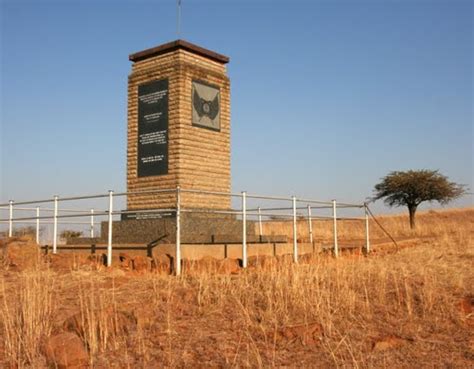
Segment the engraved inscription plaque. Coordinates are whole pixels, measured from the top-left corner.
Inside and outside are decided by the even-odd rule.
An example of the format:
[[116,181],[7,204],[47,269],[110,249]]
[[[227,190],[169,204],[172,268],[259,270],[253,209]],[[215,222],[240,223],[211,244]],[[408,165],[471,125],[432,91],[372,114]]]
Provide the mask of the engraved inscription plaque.
[[137,157],[138,161],[138,177],[161,175],[168,173],[168,79],[163,79],[144,84],[138,86],[138,153]]
[[192,125],[219,131],[220,129],[220,91],[218,87],[210,85],[198,80],[192,80]]

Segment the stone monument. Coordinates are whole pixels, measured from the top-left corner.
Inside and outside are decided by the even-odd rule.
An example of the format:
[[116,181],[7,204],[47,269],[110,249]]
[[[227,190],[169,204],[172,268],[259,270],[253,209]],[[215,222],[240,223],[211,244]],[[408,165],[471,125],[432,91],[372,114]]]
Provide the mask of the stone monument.
[[[182,40],[178,40],[132,54],[128,57],[133,63],[128,82],[128,139],[127,162],[127,192],[136,192],[160,189],[174,189],[178,186],[185,189],[225,192],[230,192],[231,183],[230,174],[230,82],[225,68],[230,58]],[[127,199],[127,209],[137,211],[148,209],[167,209],[174,208],[176,204],[176,195],[172,193],[163,194],[130,194]],[[186,208],[231,209],[229,197],[196,194],[183,192],[181,196],[181,207]]]
[[[230,164],[230,84],[226,68],[230,58],[182,40],[178,40],[132,54],[128,57],[133,64],[128,83],[127,198],[127,212],[122,215],[122,220],[113,224],[113,243],[156,243],[158,239],[166,243],[174,243],[176,233],[176,187],[181,187],[181,238],[183,243],[210,243],[226,241],[240,242],[242,235],[242,222],[232,215],[211,213],[216,210],[225,211],[231,210],[231,197],[185,191],[187,190],[229,193],[231,189]],[[102,225],[102,234],[107,234],[105,221]],[[165,193],[157,193],[152,191],[173,190]]]
[[[149,255],[156,245],[161,245],[159,252],[173,253],[176,239],[176,188],[181,188],[180,202],[180,239],[188,256],[209,255],[240,257],[241,253],[243,222],[231,212],[231,196],[222,196],[198,191],[230,193],[231,187],[230,164],[230,84],[226,68],[230,58],[182,40],[177,40],[156,47],[131,54],[132,68],[128,81],[127,164],[127,208],[120,221],[113,221],[113,243],[125,249],[135,244],[146,245]],[[278,241],[273,237],[256,237],[252,221],[247,220],[247,241],[259,244],[273,242],[272,253],[276,253],[275,242],[286,242],[286,238]],[[108,222],[101,222],[101,237],[94,239],[74,239],[75,243],[101,244],[107,242]],[[157,194],[156,190],[171,190]]]

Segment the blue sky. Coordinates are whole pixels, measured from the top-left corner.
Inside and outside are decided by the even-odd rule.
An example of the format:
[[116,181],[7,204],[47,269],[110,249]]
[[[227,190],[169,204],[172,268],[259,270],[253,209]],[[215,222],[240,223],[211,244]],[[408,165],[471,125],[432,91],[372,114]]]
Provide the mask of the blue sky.
[[[182,0],[182,38],[231,57],[228,68],[232,89],[232,186],[234,191],[248,190],[254,193],[297,195],[325,200],[363,201],[381,177],[393,170],[420,169],[438,169],[452,180],[473,187],[473,2],[460,0],[438,1],[212,1]],[[128,54],[176,39],[176,4],[174,0],[16,1],[2,0],[1,5],[1,54],[0,201],[42,198],[58,194],[65,196],[125,189],[127,75],[131,69]],[[456,206],[473,205],[471,196],[456,202]],[[377,210],[385,211],[380,203]]]

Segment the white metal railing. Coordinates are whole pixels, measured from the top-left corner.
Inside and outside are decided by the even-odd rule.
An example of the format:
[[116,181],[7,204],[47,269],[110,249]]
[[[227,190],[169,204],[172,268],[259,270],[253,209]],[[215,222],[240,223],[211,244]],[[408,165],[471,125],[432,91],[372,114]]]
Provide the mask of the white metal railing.
[[[106,194],[96,194],[87,196],[61,197],[56,195],[51,199],[16,202],[12,200],[5,204],[0,204],[0,210],[8,210],[8,218],[0,219],[0,223],[8,223],[8,237],[12,236],[15,223],[36,224],[36,240],[39,244],[39,231],[41,224],[53,224],[53,253],[58,253],[58,224],[88,224],[90,228],[90,237],[95,238],[94,230],[96,218],[101,217],[107,217],[107,265],[112,266],[113,236],[113,216],[138,212],[143,213],[151,212],[155,213],[176,211],[175,274],[180,276],[181,270],[181,217],[184,212],[224,214],[232,214],[241,216],[242,222],[242,267],[247,268],[247,221],[249,217],[257,217],[259,237],[263,236],[263,222],[278,219],[292,220],[292,226],[293,262],[298,263],[298,218],[307,220],[309,241],[314,246],[313,219],[333,219],[333,252],[335,257],[339,256],[338,233],[337,226],[339,220],[365,221],[365,251],[370,253],[369,220],[369,215],[366,203],[360,204],[342,203],[335,200],[329,201],[322,201],[295,197],[269,196],[249,194],[245,191],[238,193],[232,193],[212,191],[204,191],[192,189],[181,189],[179,186],[173,189],[164,189],[115,193],[111,190]],[[168,209],[159,208],[134,211],[122,210],[114,211],[114,199],[123,196],[161,193],[174,193],[176,197],[175,207]],[[241,204],[240,210],[183,209],[181,205],[181,193],[189,193],[236,198],[240,198]],[[101,198],[108,199],[108,205],[106,210],[99,211],[95,209],[83,210],[68,208],[60,208],[59,204],[67,201],[88,200]],[[248,208],[247,204],[249,200],[284,201],[291,202],[291,206],[286,207]],[[364,217],[337,217],[337,208],[342,209],[352,208],[364,210]],[[25,217],[14,217],[15,211],[36,211],[35,216]],[[314,215],[312,211],[317,209],[325,209],[333,211],[331,216]],[[36,205],[52,203],[53,208],[27,207],[20,207],[24,205]],[[66,221],[62,219],[88,217],[88,221]],[[305,210],[305,215],[298,214],[298,210]],[[41,215],[41,211],[54,214],[50,215]],[[292,211],[289,213],[276,213],[279,211]],[[297,205],[302,203],[306,205],[303,207]]]

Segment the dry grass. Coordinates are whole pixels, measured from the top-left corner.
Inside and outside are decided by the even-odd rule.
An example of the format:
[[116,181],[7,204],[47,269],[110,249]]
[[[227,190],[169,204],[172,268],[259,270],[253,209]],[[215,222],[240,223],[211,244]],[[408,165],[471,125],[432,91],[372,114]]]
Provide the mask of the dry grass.
[[26,367],[30,364],[37,364],[40,353],[39,347],[43,340],[51,334],[53,326],[53,317],[55,306],[53,302],[54,282],[50,272],[29,271],[21,273],[15,281],[15,285],[11,285],[2,280],[2,305],[0,311],[4,351],[6,362],[13,363],[19,367]]
[[[419,238],[426,237],[443,237],[467,229],[474,228],[474,208],[468,208],[464,209],[457,209],[421,211],[417,213],[416,219],[419,226],[414,230],[410,229],[409,224],[408,215],[404,214],[400,214],[387,216],[377,216],[377,219],[380,223],[391,235],[397,239],[403,239],[415,237]],[[365,221],[361,217],[361,220],[342,220],[338,221],[338,236],[343,242],[361,240],[365,239]],[[327,243],[331,243],[333,239],[333,221],[329,219],[313,219],[313,231],[314,239],[318,242]],[[264,235],[285,235],[293,238],[292,220],[287,221],[275,221],[262,223]],[[388,238],[376,223],[370,218],[369,226],[371,239],[376,240],[384,240]],[[298,237],[304,239],[309,239],[309,229],[307,220],[299,220],[297,224]],[[254,229],[258,233],[257,224]]]
[[[137,275],[117,269],[96,271],[85,268],[59,273],[41,266],[35,271],[15,272],[3,269],[0,279],[0,313],[2,318],[0,330],[5,345],[0,348],[0,366],[42,368],[46,364],[39,348],[42,340],[62,329],[76,330],[88,349],[91,367],[102,368],[209,367],[330,367],[381,368],[444,367],[468,368],[474,365],[473,315],[459,308],[461,299],[474,295],[474,249],[472,239],[473,209],[458,211],[420,214],[418,230],[414,233],[406,230],[404,218],[384,217],[381,222],[398,237],[408,237],[414,240],[411,247],[392,253],[364,258],[339,258],[314,255],[303,258],[304,262],[296,266],[287,259],[274,260],[236,275],[187,274],[179,278],[153,274]],[[346,231],[349,240],[363,237],[363,231]],[[77,319],[71,324],[71,315]]]

